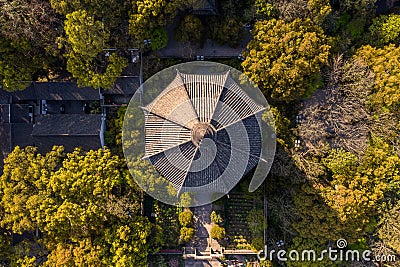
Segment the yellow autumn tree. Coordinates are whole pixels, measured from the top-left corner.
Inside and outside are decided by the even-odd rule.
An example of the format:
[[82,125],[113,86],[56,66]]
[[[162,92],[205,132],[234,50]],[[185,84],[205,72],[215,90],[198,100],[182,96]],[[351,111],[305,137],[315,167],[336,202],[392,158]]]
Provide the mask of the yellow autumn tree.
[[245,55],[246,58],[242,64],[245,74],[249,76],[255,83],[259,85],[265,94],[275,100],[291,101],[303,97],[304,95],[309,94],[320,85],[320,70],[321,66],[327,63],[329,54],[330,46],[327,38],[320,27],[315,25],[310,19],[297,19],[288,23],[281,20],[271,19],[257,22],[253,32],[254,38],[248,45],[248,51]]
[[[112,155],[108,149],[84,152],[78,149],[70,153],[64,154],[62,147],[54,147],[52,151],[44,155],[37,153],[36,148],[28,147],[21,150],[18,146],[5,160],[4,172],[0,179],[0,199],[4,212],[0,219],[0,225],[9,231],[22,232],[38,228],[43,235],[41,242],[50,254],[47,259],[46,266],[145,266],[149,246],[147,240],[151,230],[150,224],[146,218],[141,216],[140,202],[141,198],[137,188],[130,186],[131,179],[122,160],[118,156]],[[25,261],[25,251],[10,256],[17,262]]]
[[370,100],[375,109],[379,109],[382,107],[390,109],[394,111],[398,109],[400,101],[400,93],[399,89],[400,83],[400,66],[399,62],[400,58],[400,47],[391,44],[381,48],[377,48],[367,45],[360,48],[357,52],[356,57],[362,59],[371,69],[375,75],[375,89]]

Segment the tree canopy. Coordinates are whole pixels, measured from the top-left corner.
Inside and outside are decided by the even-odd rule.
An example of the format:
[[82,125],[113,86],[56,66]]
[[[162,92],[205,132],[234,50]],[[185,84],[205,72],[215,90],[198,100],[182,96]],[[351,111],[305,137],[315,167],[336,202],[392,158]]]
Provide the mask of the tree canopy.
[[273,99],[280,100],[289,101],[297,99],[313,91],[319,84],[319,74],[321,66],[327,63],[328,59],[330,46],[327,38],[320,27],[313,25],[310,19],[296,19],[292,22],[287,23],[281,20],[272,19],[270,20],[257,22],[254,31],[254,40],[250,41],[248,46],[249,52],[245,54],[246,58],[242,64],[245,74],[249,76],[253,81],[259,85],[265,94]]
[[375,74],[375,89],[371,97],[371,101],[376,108],[382,106],[392,110],[396,110],[399,104],[400,99],[399,86],[399,70],[400,66],[399,61],[400,51],[400,47],[391,44],[382,48],[377,48],[367,45],[360,48],[357,52],[356,57],[363,59]]
[[204,28],[200,19],[197,17],[193,15],[187,15],[181,20],[176,29],[175,36],[176,39],[183,42],[189,42],[196,43],[201,41],[204,33]]
[[218,240],[222,240],[226,235],[226,231],[225,228],[216,224],[214,224],[211,229],[210,234],[211,238]]
[[13,0],[11,1],[1,1],[0,6],[0,79],[3,86],[7,91],[20,90],[25,89],[34,78],[34,76],[37,72],[47,68],[59,55],[56,44],[56,38],[62,33],[62,20],[56,16],[55,12],[46,0],[35,0],[31,1],[23,0]]
[[103,23],[95,19],[84,10],[80,10],[67,14],[64,28],[66,33],[66,39],[68,53],[66,54],[67,60],[67,69],[77,80],[79,86],[90,86],[96,88],[111,88],[115,81],[127,64],[126,59],[118,55],[114,52],[107,56],[103,50],[104,46],[108,39],[109,35],[104,29]]
[[394,14],[390,14],[388,15],[382,15],[374,19],[373,24],[369,28],[371,36],[371,44],[380,45],[384,45],[390,43],[395,43],[398,39],[400,32],[400,15]]
[[44,155],[37,153],[36,149],[32,147],[21,149],[17,147],[5,160],[4,172],[1,178],[1,203],[5,213],[1,219],[1,226],[14,232],[21,232],[38,228],[43,234],[43,244],[49,252],[48,258],[44,265],[49,266],[68,264],[79,266],[95,265],[100,266],[147,266],[146,261],[148,250],[147,238],[150,234],[151,228],[146,218],[142,217],[140,213],[140,193],[128,185],[129,174],[125,169],[123,162],[116,156],[112,155],[110,151],[101,149],[84,153],[78,149],[70,153],[64,153],[62,147],[54,147],[52,151]]

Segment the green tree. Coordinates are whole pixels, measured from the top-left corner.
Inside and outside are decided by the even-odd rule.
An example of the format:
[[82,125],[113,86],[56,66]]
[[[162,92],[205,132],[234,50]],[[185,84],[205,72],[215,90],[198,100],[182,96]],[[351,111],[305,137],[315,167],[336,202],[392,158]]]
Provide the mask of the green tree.
[[152,251],[157,251],[162,248],[176,248],[179,246],[180,230],[181,226],[180,225],[177,207],[173,207],[163,203],[156,201],[154,205],[154,211],[157,215],[155,225],[156,227],[152,233],[149,240],[152,244]]
[[109,34],[104,31],[104,26],[101,21],[97,21],[84,10],[78,10],[80,11],[75,11],[66,15],[66,19],[64,29],[67,37],[67,41],[71,46],[72,50],[76,53],[84,57],[93,58],[102,50],[104,41],[108,38]]
[[4,259],[2,260],[9,258],[12,253],[12,245],[11,247],[12,241],[12,232],[0,228],[0,259]]
[[[122,148],[122,128],[126,110],[127,106],[122,106],[117,109],[115,116],[114,114],[110,114],[110,116],[107,116],[106,124],[105,141],[106,145],[110,148],[113,153],[121,157],[123,157],[124,156]],[[110,110],[109,113],[115,112],[114,111],[114,110]]]
[[256,14],[262,17],[263,18],[267,19],[271,18],[275,15],[276,9],[274,5],[264,0],[255,0],[256,12]]
[[207,31],[210,35],[210,38],[216,41],[221,45],[227,44],[232,47],[237,47],[242,39],[243,35],[243,28],[242,24],[240,20],[232,17],[229,17],[222,19],[214,17],[208,21],[207,25]]
[[35,267],[36,265],[36,257],[32,257],[24,256],[26,257],[17,260],[17,262],[18,266],[23,267]]
[[105,31],[110,33],[110,39],[105,42],[106,47],[132,47],[132,37],[127,34],[127,22],[129,18],[129,13],[132,7],[132,1],[118,0],[106,1],[108,0],[50,0],[51,5],[56,12],[64,16],[72,13],[76,11],[84,11],[91,17],[101,20],[104,25]]
[[33,79],[33,75],[42,67],[40,56],[32,53],[32,47],[30,43],[26,41],[14,42],[0,37],[0,76],[2,87],[8,91],[23,90],[28,86]]
[[204,32],[204,28],[200,19],[197,17],[193,15],[187,15],[179,22],[175,32],[175,38],[180,41],[185,42],[197,43],[202,41],[203,34]]
[[66,15],[74,12],[80,10],[84,10],[92,16],[104,18],[105,21],[109,23],[113,20],[113,17],[120,20],[125,16],[126,17],[131,4],[127,1],[119,0],[106,1],[108,0],[94,0],[90,1],[86,0],[50,0],[51,5],[54,10],[60,14]]
[[226,233],[225,228],[220,226],[216,224],[214,224],[211,229],[210,232],[211,239],[212,238],[218,240],[222,240],[226,235]]
[[102,261],[102,256],[105,251],[103,251],[101,246],[93,243],[89,238],[85,238],[76,242],[73,244],[61,242],[57,243],[55,248],[48,255],[46,260],[43,265],[48,266],[100,266],[102,267],[106,265]]
[[175,0],[169,1],[163,0],[157,1],[139,0],[133,2],[133,6],[130,13],[129,20],[129,33],[136,37],[134,39],[141,40],[150,37],[149,33],[156,28],[165,26],[167,22],[174,18],[179,10],[184,10],[192,2],[185,0]]
[[[323,250],[328,249],[326,243],[319,241],[321,240],[311,238],[307,239],[302,238],[298,237],[293,238],[293,243],[289,249],[290,251],[294,250],[299,252],[298,259],[296,254],[292,253],[294,254],[290,255],[296,259],[292,261],[288,256],[287,266],[294,267],[300,267],[304,266],[304,262],[307,262],[307,266],[312,267],[326,266],[330,266],[334,267],[343,266],[341,262],[337,261],[333,261],[327,257],[327,254],[323,255],[326,256],[321,260],[313,260],[313,254],[301,253],[304,251],[310,250],[315,251],[315,259],[318,259],[322,254]],[[309,256],[311,260],[307,260]],[[302,259],[304,254],[304,260]]]
[[114,53],[111,53],[107,60],[108,65],[106,66],[104,71],[101,71],[101,66],[96,66],[96,58],[86,58],[81,56],[81,55],[71,52],[66,55],[67,59],[67,69],[77,80],[78,86],[89,86],[95,88],[95,89],[100,88],[108,89],[112,87],[117,79],[121,74],[123,70],[127,65],[126,59]]
[[360,234],[364,234],[367,228],[377,201],[383,198],[383,191],[385,184],[381,181],[373,176],[366,175],[358,170],[357,157],[348,152],[341,150],[334,150],[324,161],[330,172],[333,172],[333,180],[329,186],[319,186],[326,203],[337,213],[337,218],[342,222],[351,222],[354,226],[354,230],[359,229]]
[[0,16],[0,82],[7,91],[21,90],[26,88],[34,78],[35,74],[42,69],[48,70],[59,55],[56,44],[56,38],[61,34],[62,28],[62,22],[46,0],[36,0],[32,1],[22,0],[1,1]]
[[140,40],[149,37],[149,32],[150,30],[164,25],[164,18],[163,10],[166,5],[166,1],[146,1],[143,0],[139,1],[135,1],[133,7],[132,11],[130,15],[129,24],[129,32],[134,35]]
[[[138,212],[140,208],[138,204],[139,198],[131,198],[133,204],[128,204],[123,202],[115,203],[116,199],[111,196],[115,195],[111,192],[127,182],[127,174],[123,168],[123,163],[117,156],[113,156],[109,150],[99,150],[95,151],[90,151],[84,154],[79,150],[69,153],[62,163],[62,166],[49,179],[48,184],[54,197],[45,199],[40,208],[44,210],[46,215],[42,218],[43,227],[47,234],[55,240],[78,239],[100,233],[105,230],[105,223],[112,224],[115,219],[127,217],[126,212],[129,209],[133,213]],[[118,212],[117,208],[122,209],[122,212]]]
[[264,230],[266,227],[266,221],[264,215],[263,209],[259,209],[253,208],[254,209],[250,210],[247,216],[247,223],[253,239],[263,237]]
[[332,9],[330,5],[330,2],[326,0],[308,0],[308,2],[307,7],[309,11],[309,15],[315,23],[320,24],[322,24],[329,14],[331,13]]
[[168,37],[167,32],[165,28],[157,28],[152,31],[150,36],[151,40],[151,44],[152,50],[157,50],[165,47],[166,46],[167,46],[168,41]]
[[294,211],[297,218],[292,219],[292,226],[297,232],[300,237],[305,238],[311,238],[319,240],[321,242],[325,242],[331,240],[336,240],[344,236],[347,238],[353,238],[354,233],[350,233],[351,235],[342,229],[346,229],[346,225],[337,219],[337,214],[330,207],[326,205],[323,198],[319,194],[318,190],[316,190],[312,184],[306,183],[299,188],[293,191],[293,200],[295,207]]
[[31,216],[32,210],[37,208],[40,203],[37,202],[40,197],[40,192],[45,191],[46,183],[50,178],[51,174],[60,163],[63,156],[63,149],[59,147],[54,147],[53,150],[45,155],[38,154],[36,148],[30,147],[23,149],[16,147],[8,156],[4,161],[4,167],[0,185],[2,199],[1,200],[1,205],[4,211],[0,225],[17,233],[21,233],[25,230],[34,230],[38,225],[38,218]]
[[357,13],[355,14],[360,15],[366,16],[367,15],[374,10],[376,1],[378,0],[339,0],[340,7],[342,11],[345,11],[351,14]]
[[330,49],[327,38],[320,27],[313,25],[310,19],[301,20],[297,19],[289,23],[279,20],[272,19],[267,21],[261,21],[256,23],[254,31],[254,39],[249,43],[248,48],[249,52],[245,54],[246,59],[242,64],[245,74],[249,76],[253,81],[259,85],[266,95],[274,99],[279,100],[289,101],[297,99],[309,94],[319,85],[320,67],[327,63]]
[[369,28],[371,36],[371,40],[372,44],[380,45],[384,45],[389,43],[393,43],[397,41],[400,33],[400,15],[394,14],[388,15],[382,15],[374,19],[373,24]]
[[104,56],[103,48],[109,37],[108,33],[104,31],[104,26],[102,22],[97,21],[84,10],[80,10],[67,14],[64,28],[66,33],[66,40],[68,51],[65,55],[67,59],[67,69],[77,80],[79,86],[90,86],[96,88],[108,88],[112,87],[115,81],[127,64],[126,59],[112,52],[108,57]]
[[165,258],[161,255],[156,255],[158,256],[152,257],[149,267],[150,266],[165,267],[169,267],[169,265]]
[[340,149],[332,150],[327,157],[322,159],[322,163],[326,166],[330,181],[324,179],[303,185],[301,191],[295,194],[294,199],[298,214],[302,218],[294,223],[294,227],[304,238],[317,238],[322,241],[334,240],[344,236],[352,243],[372,232],[377,224],[374,217],[378,211],[379,205],[386,197],[390,198],[398,195],[400,177],[399,173],[400,167],[400,156],[393,151],[391,146],[379,139],[373,138],[361,159],[351,153]]
[[148,246],[147,239],[151,230],[150,224],[143,218],[138,217],[135,219],[126,221],[126,225],[122,224],[113,227],[111,231],[107,233],[105,239],[107,244],[106,247],[110,247],[107,258],[107,266],[133,266],[144,267],[148,266],[147,263]]

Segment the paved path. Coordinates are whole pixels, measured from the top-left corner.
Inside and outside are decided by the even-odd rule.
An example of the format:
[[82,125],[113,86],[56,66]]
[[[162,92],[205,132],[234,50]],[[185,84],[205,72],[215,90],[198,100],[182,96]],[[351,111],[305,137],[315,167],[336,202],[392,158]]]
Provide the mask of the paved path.
[[248,30],[244,30],[243,38],[240,45],[236,48],[232,48],[226,45],[220,46],[215,41],[207,40],[204,44],[202,48],[197,45],[190,45],[176,41],[174,37],[174,30],[175,24],[167,28],[168,36],[168,43],[166,47],[157,51],[159,57],[166,58],[164,57],[187,58],[196,58],[196,56],[200,55],[204,56],[205,60],[208,58],[236,58],[246,47],[248,43],[252,38]]
[[210,215],[212,211],[212,204],[202,206],[193,208],[192,210],[194,215],[195,228],[196,232],[195,233],[195,237],[188,245],[192,247],[198,248],[198,251],[206,251],[208,247],[209,243],[210,236],[209,234],[211,227]]
[[202,261],[191,259],[189,259],[185,261],[185,267],[219,267],[221,266],[219,261],[215,260],[206,261]]
[[[192,208],[194,214],[195,230],[195,238],[187,245],[190,247],[197,248],[198,255],[208,256],[210,249],[210,231],[212,227],[210,217],[212,210],[212,204],[208,204],[203,206]],[[185,262],[185,267],[202,267],[206,266],[211,267],[216,267],[221,265],[217,260],[195,260],[189,257]],[[211,248],[220,250],[220,246],[216,240],[211,240]]]

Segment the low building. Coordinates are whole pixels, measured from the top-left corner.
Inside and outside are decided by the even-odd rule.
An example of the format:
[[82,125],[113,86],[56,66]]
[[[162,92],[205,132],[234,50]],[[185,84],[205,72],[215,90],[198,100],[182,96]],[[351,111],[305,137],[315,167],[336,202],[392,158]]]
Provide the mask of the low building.
[[[92,88],[79,88],[75,83],[67,82],[51,82],[41,83],[33,83],[26,89],[22,91],[8,92],[0,89],[0,173],[2,173],[4,158],[17,146],[23,147],[30,146],[37,146],[39,152],[44,153],[50,150],[55,145],[64,146],[66,151],[72,151],[75,147],[80,147],[85,150],[97,149],[104,146],[105,116],[101,109],[100,103],[103,97],[100,91]],[[90,114],[96,105],[96,114]]]
[[85,150],[97,149],[104,146],[104,143],[102,135],[102,114],[46,114],[48,115],[43,115],[37,118],[36,122],[33,126],[31,135],[33,143],[32,145],[38,147],[38,151],[43,153],[52,149],[53,146],[64,146],[66,151],[73,151],[77,146]]

